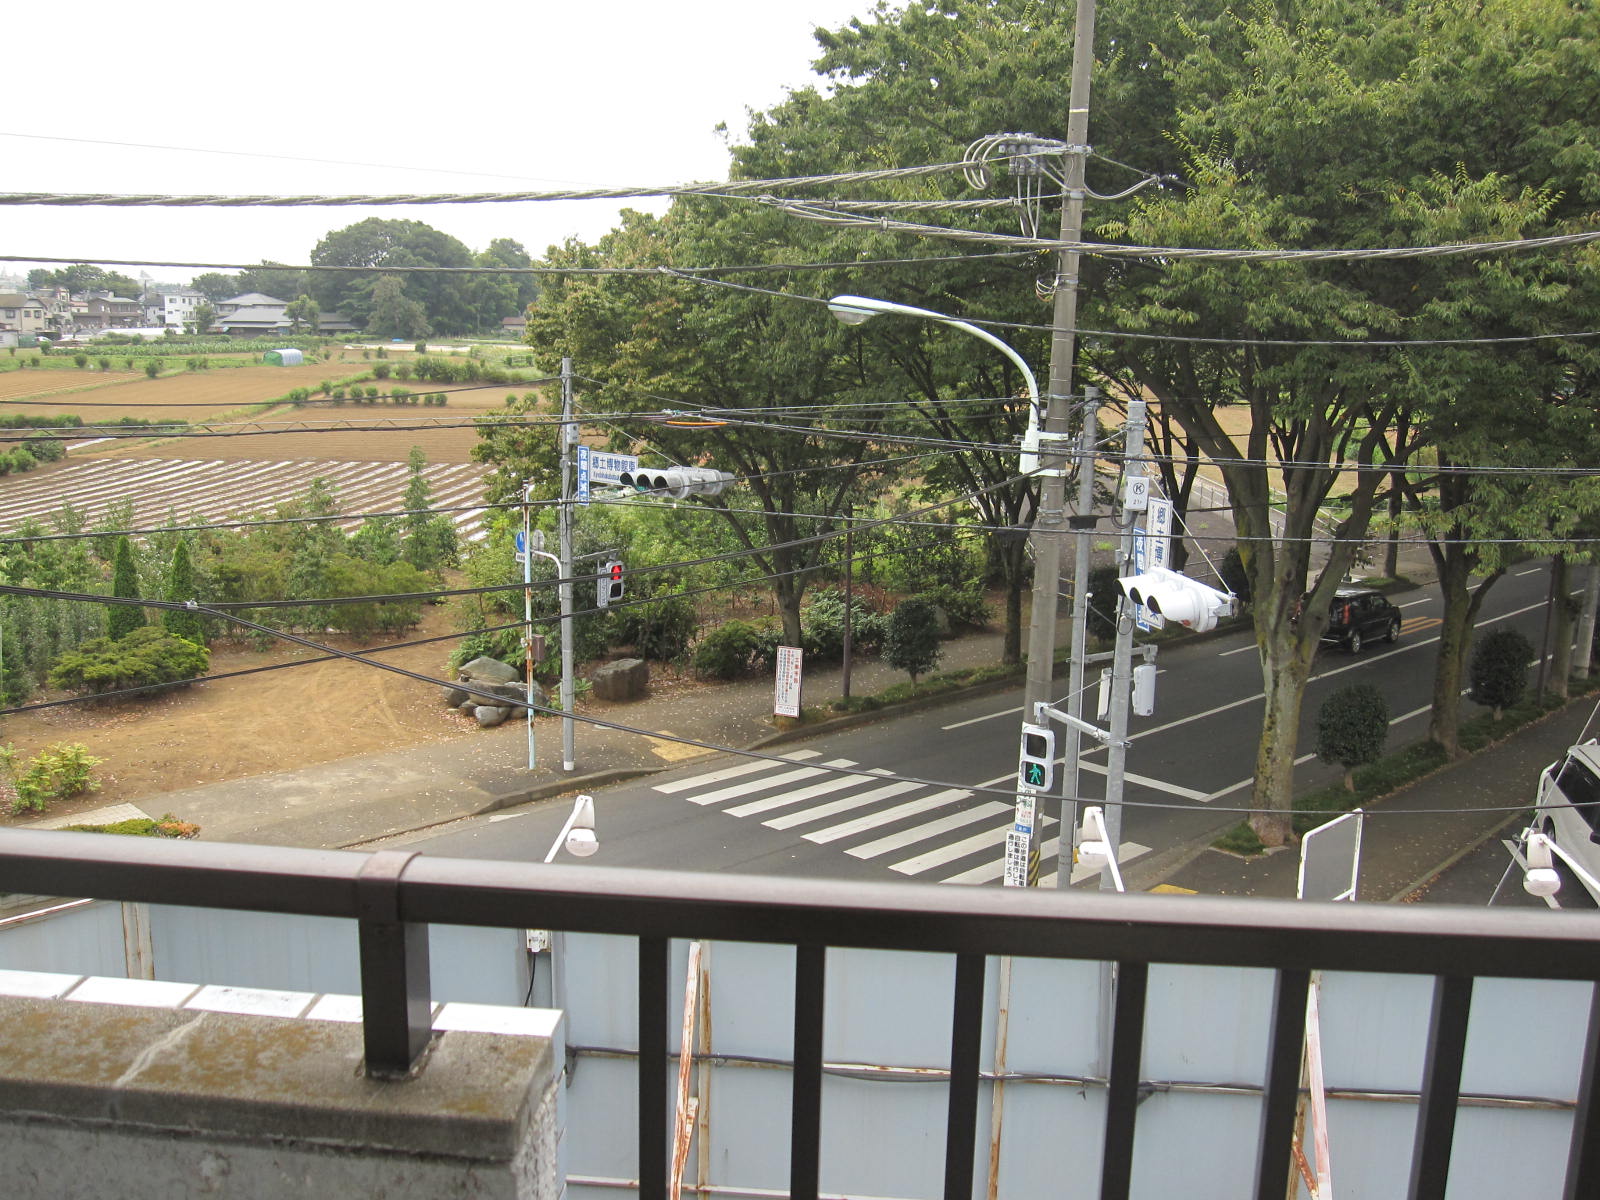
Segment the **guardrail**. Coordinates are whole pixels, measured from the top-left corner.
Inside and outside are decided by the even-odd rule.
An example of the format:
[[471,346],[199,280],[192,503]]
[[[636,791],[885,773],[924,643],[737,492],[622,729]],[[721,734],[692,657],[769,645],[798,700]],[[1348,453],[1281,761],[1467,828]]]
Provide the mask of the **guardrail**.
[[[376,1078],[404,1077],[431,1037],[427,926],[435,923],[632,935],[638,939],[640,1195],[654,1199],[668,1194],[669,941],[696,938],[793,945],[796,953],[790,1195],[800,1200],[818,1197],[824,980],[829,947],[940,952],[956,956],[943,1194],[950,1200],[971,1200],[977,1128],[984,979],[989,956],[1112,961],[1117,967],[1100,1196],[1120,1200],[1129,1194],[1148,971],[1152,963],[1272,968],[1276,979],[1254,1179],[1257,1197],[1281,1198],[1290,1167],[1310,972],[1319,969],[1434,976],[1435,983],[1408,1195],[1444,1197],[1473,987],[1477,976],[1600,981],[1600,924],[1554,913],[1196,898],[840,882],[433,858],[406,851],[363,853],[199,843],[152,842],[106,835],[0,830],[0,886],[45,894],[358,919],[367,1071]],[[1564,1188],[1569,1200],[1600,1195],[1600,1111],[1593,1102],[1600,1023],[1599,986],[1592,1001]]]

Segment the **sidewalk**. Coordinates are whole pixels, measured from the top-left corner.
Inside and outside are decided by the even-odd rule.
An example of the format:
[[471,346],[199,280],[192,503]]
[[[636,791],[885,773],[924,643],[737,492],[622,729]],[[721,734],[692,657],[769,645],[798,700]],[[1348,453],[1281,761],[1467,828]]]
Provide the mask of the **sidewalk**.
[[[1427,883],[1496,833],[1521,830],[1533,801],[1539,773],[1580,739],[1596,704],[1595,696],[1582,697],[1475,756],[1449,765],[1368,807],[1361,848],[1359,900],[1398,903],[1412,898]],[[1250,860],[1202,845],[1144,868],[1136,862],[1127,873],[1130,891],[1165,885],[1163,890],[1202,894],[1295,899],[1300,858],[1298,847],[1286,847]]]

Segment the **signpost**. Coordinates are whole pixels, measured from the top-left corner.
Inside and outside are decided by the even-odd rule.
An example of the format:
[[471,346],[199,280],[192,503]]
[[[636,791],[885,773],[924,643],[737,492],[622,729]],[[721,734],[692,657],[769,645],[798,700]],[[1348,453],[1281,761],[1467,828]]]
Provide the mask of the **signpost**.
[[775,715],[799,718],[801,711],[803,650],[798,647],[778,646],[777,653],[775,699]]

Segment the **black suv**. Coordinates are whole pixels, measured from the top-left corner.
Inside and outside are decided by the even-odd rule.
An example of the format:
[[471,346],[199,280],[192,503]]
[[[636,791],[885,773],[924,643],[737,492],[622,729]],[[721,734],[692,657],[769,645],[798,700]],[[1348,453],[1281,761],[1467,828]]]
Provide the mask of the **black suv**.
[[1353,654],[1358,653],[1366,641],[1381,637],[1391,643],[1397,641],[1401,631],[1402,617],[1400,610],[1381,593],[1372,588],[1356,586],[1341,586],[1335,593],[1331,607],[1330,623],[1322,637],[1322,642],[1342,645]]

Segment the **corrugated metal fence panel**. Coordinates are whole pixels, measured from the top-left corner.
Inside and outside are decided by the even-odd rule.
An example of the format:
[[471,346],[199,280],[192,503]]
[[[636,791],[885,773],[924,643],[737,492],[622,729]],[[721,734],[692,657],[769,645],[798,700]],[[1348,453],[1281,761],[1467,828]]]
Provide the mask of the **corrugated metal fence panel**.
[[8,924],[0,932],[0,969],[123,977],[127,974],[123,939],[122,906],[114,902],[97,902],[68,908],[45,917]]

